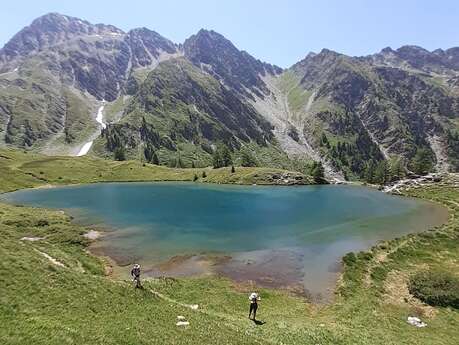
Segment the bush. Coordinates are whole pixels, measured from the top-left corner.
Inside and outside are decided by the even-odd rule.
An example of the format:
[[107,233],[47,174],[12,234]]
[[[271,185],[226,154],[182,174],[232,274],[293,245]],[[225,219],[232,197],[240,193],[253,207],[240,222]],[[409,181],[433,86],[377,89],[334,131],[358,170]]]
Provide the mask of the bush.
[[241,153],[241,165],[244,167],[256,167],[257,165],[256,159],[255,158],[251,152],[247,149],[243,149]]
[[38,222],[36,224],[37,227],[40,227],[49,226],[49,222],[46,220],[38,220]]
[[444,271],[426,271],[424,272],[419,272],[411,277],[408,286],[410,293],[424,302],[430,305],[447,307],[448,306],[459,309],[459,279],[451,273]]
[[345,255],[342,260],[346,266],[351,266],[355,264],[357,260],[357,259],[356,255],[352,252],[350,252]]

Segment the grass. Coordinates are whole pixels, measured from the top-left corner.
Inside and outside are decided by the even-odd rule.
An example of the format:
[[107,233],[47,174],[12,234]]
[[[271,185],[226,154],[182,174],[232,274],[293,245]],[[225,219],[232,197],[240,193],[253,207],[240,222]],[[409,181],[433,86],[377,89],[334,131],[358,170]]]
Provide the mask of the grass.
[[290,110],[294,113],[300,113],[304,111],[312,92],[305,89],[300,83],[301,78],[292,71],[289,70],[285,72],[279,77],[278,82],[278,86],[281,91],[287,96],[288,103]]
[[105,122],[110,123],[116,122],[121,118],[128,99],[129,99],[129,96],[122,96],[120,97],[119,97],[114,101],[106,104],[104,110],[104,118]]
[[[259,310],[259,319],[266,323],[257,325],[247,319],[247,294],[254,288],[249,285],[236,285],[230,281],[216,277],[185,279],[157,279],[145,282],[145,290],[135,290],[128,282],[115,280],[105,274],[105,263],[100,259],[89,255],[85,249],[89,242],[82,235],[89,229],[74,223],[63,212],[0,204],[0,325],[0,344],[360,344],[364,345],[413,344],[456,344],[459,337],[459,310],[428,306],[408,294],[407,285],[410,276],[420,270],[441,267],[459,276],[459,190],[451,184],[455,181],[407,191],[407,195],[428,199],[445,205],[450,211],[449,222],[430,231],[380,243],[366,252],[347,256],[342,276],[337,288],[334,302],[329,305],[314,305],[301,298],[279,291],[261,290],[262,301]],[[1,191],[58,181],[58,175],[63,175],[63,183],[70,179],[68,173],[87,182],[102,172],[125,178],[142,171],[143,166],[134,167],[135,162],[105,162],[107,169],[92,159],[74,159],[72,164],[60,158],[46,158],[15,152],[1,151],[1,167],[9,171],[8,175],[0,174]],[[429,325],[425,328],[419,329],[407,324],[406,319],[408,315],[418,316]],[[184,315],[191,324],[188,328],[180,328],[175,325],[177,315]],[[46,253],[66,266],[56,266],[39,252]],[[20,240],[24,235],[44,238],[34,242]],[[183,304],[200,304],[196,312]],[[161,176],[162,170],[157,170],[154,176]],[[46,181],[36,180],[42,174]],[[220,176],[217,170],[212,178]]]
[[[52,157],[15,150],[0,149],[0,171],[2,175],[0,179],[0,192],[5,192],[23,188],[29,188],[44,185],[60,185],[101,182],[156,181],[193,181],[198,176],[197,182],[244,184],[285,184],[283,175],[287,174],[290,182],[297,178],[304,183],[312,183],[312,179],[300,173],[271,168],[247,167],[235,167],[235,173],[231,173],[231,167],[216,169],[210,167],[204,168],[187,169],[171,168],[144,163],[137,161],[126,161],[120,162],[88,157]],[[202,178],[204,171],[206,176]]]

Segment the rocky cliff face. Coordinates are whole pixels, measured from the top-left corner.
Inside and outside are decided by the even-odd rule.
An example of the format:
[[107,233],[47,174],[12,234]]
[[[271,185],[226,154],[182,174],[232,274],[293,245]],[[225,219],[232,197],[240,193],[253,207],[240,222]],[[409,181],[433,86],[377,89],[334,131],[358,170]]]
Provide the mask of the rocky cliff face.
[[276,75],[282,72],[281,68],[260,61],[254,58],[246,52],[238,50],[231,42],[221,35],[213,31],[201,30],[196,34],[192,36],[184,42],[183,46],[184,54],[191,62],[220,81],[229,88],[233,89],[247,97],[251,97],[251,92],[261,97],[269,91],[261,77],[268,75]]
[[96,143],[93,152],[103,156],[112,156],[116,147],[123,146],[130,157],[144,158],[145,150],[156,153],[162,162],[173,160],[208,163],[212,153],[218,145],[225,145],[237,156],[242,148],[249,148],[261,158],[259,163],[301,169],[302,161],[321,160],[328,174],[335,177],[362,178],[371,167],[385,161],[402,160],[407,167],[419,152],[426,152],[438,169],[458,170],[459,76],[459,48],[430,51],[414,46],[405,46],[398,49],[385,48],[379,53],[364,57],[350,57],[325,49],[318,54],[313,53],[287,70],[265,63],[238,49],[228,39],[213,31],[202,30],[179,45],[146,28],[135,29],[126,33],[111,25],[92,24],[82,20],[58,14],[48,14],[36,20],[13,37],[0,51],[0,139],[4,144],[61,153],[73,153],[72,149],[94,137],[100,129],[94,118],[96,110],[102,100],[108,101],[107,111],[116,111],[119,122],[108,126]]
[[389,48],[385,48],[379,53],[364,58],[362,59],[373,64],[383,65],[400,68],[422,71],[428,73],[434,73],[454,75],[459,69],[459,48],[453,48],[445,50],[440,49],[430,52],[422,47],[414,46],[403,46],[395,50]]
[[123,35],[122,31],[113,26],[107,25],[93,25],[88,22],[79,19],[54,13],[50,13],[33,21],[30,26],[26,27],[16,34],[3,48],[0,53],[0,60],[3,64],[16,62],[32,55],[54,47],[61,44],[67,45],[69,41],[81,38],[83,36],[113,36],[115,37]]

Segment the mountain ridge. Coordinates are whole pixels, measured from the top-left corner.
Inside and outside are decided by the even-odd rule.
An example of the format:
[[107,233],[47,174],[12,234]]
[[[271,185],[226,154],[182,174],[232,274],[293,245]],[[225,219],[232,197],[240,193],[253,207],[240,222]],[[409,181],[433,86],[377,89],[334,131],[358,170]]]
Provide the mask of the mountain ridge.
[[[5,144],[48,152],[70,154],[90,136],[94,138],[101,129],[92,117],[102,100],[109,102],[106,116],[114,120],[97,141],[92,153],[109,157],[115,149],[113,142],[126,149],[130,157],[143,159],[146,147],[161,152],[162,164],[184,161],[188,164],[209,164],[213,151],[220,145],[227,145],[236,159],[246,150],[260,158],[258,164],[301,170],[308,169],[313,161],[321,161],[328,175],[338,178],[365,179],[373,174],[374,166],[402,161],[401,165],[412,170],[416,156],[423,155],[431,170],[457,170],[459,165],[458,141],[459,87],[459,48],[428,50],[421,47],[406,45],[394,50],[388,46],[375,54],[353,57],[325,48],[318,53],[308,53],[305,58],[286,69],[258,60],[215,31],[202,29],[178,45],[148,28],[136,28],[125,32],[111,25],[94,24],[72,17],[51,13],[35,20],[12,38],[0,51],[0,132]],[[226,127],[223,123],[233,116],[239,120],[254,118],[255,127],[243,128],[252,133],[242,141],[239,127]],[[145,136],[145,126],[153,126],[155,133],[164,132],[163,146]],[[174,75],[165,71],[175,70],[183,83],[207,80],[195,90],[173,81]],[[198,128],[204,117],[219,134],[210,136]],[[138,101],[141,94],[143,100],[152,99],[156,108],[147,108]],[[174,136],[170,123],[186,131]],[[224,118],[218,114],[223,109],[231,109]],[[267,142],[258,138],[258,131],[262,132]],[[115,141],[108,133],[118,136]]]

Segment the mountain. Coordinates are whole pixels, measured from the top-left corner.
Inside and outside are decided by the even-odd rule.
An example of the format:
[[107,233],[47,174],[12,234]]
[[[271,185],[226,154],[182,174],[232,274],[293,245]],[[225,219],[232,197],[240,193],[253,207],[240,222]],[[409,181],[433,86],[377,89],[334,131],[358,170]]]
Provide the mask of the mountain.
[[[227,147],[238,165],[243,157],[253,156],[254,164],[301,170],[313,168],[312,161],[320,161],[329,177],[385,182],[387,173],[398,171],[459,170],[459,48],[430,51],[414,46],[405,46],[395,50],[387,47],[377,54],[361,57],[351,57],[325,49],[317,54],[311,53],[287,70],[265,63],[240,50],[222,35],[213,31],[201,30],[178,45],[145,27],[125,32],[111,25],[94,24],[72,17],[51,13],[37,19],[13,37],[0,51],[0,144],[41,151],[50,154],[76,154],[84,143],[95,140],[90,153],[109,158],[122,149],[127,157],[150,160],[153,156],[161,164],[185,166],[210,165],[216,148]],[[104,105],[105,130],[94,119],[100,105]]]
[[235,91],[224,86],[209,74],[204,73],[185,58],[179,57],[162,63],[148,75],[126,107],[122,118],[118,123],[110,125],[103,131],[99,144],[99,154],[103,155],[107,150],[113,152],[120,146],[124,147],[134,156],[144,153],[146,149],[155,151],[161,163],[182,166],[207,166],[211,164],[210,157],[217,144],[225,145],[233,151],[241,150],[242,146],[251,144],[263,147],[274,145],[273,141],[272,126],[249,104],[240,99]]
[[152,31],[145,29],[137,29],[126,33],[112,26],[98,24],[94,25],[79,19],[52,13],[39,18],[15,35],[0,51],[0,127],[5,143],[23,147],[39,148],[45,151],[65,150],[66,145],[79,144],[98,128],[92,117],[98,101],[104,100],[113,101],[125,92],[128,79],[139,69],[154,68],[160,60],[177,53],[177,47],[171,42]]
[[276,133],[286,152],[310,152],[313,157],[320,158],[331,171],[341,171],[345,176],[361,179],[382,161],[390,162],[410,166],[413,159],[422,151],[439,170],[455,170],[459,169],[457,148],[458,140],[459,95],[456,89],[457,71],[454,62],[454,48],[442,55],[438,51],[430,53],[421,48],[403,47],[396,51],[385,49],[381,53],[367,57],[351,57],[325,49],[318,54],[311,54],[268,83],[280,102],[274,99],[257,101],[259,110],[270,109],[281,130]]
[[261,78],[266,75],[276,75],[281,73],[282,69],[276,66],[265,63],[255,59],[245,51],[239,51],[231,42],[221,35],[213,31],[201,30],[196,34],[192,36],[185,41],[183,45],[184,56],[194,64],[220,81],[226,86],[235,90],[245,96],[250,97],[252,93],[261,96],[269,91]]

